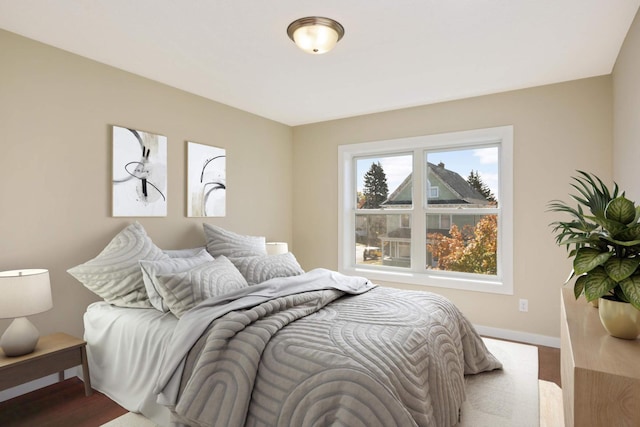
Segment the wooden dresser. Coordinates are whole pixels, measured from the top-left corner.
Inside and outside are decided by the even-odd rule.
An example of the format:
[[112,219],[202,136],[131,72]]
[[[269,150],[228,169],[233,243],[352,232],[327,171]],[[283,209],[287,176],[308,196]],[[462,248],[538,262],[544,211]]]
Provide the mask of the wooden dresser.
[[576,301],[573,295],[573,288],[562,288],[561,349],[561,375],[565,420],[565,427],[609,427],[640,426],[640,340],[624,340],[610,336],[601,324],[597,309],[589,304],[582,298]]

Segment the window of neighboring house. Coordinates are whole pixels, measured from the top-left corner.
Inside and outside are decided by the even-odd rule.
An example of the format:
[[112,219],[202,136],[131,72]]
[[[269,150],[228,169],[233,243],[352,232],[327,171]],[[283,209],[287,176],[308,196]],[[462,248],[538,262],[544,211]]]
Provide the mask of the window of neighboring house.
[[433,199],[438,198],[439,196],[439,188],[436,186],[428,186],[428,198]]
[[377,142],[339,146],[340,175],[339,224],[339,270],[345,273],[363,275],[373,280],[430,285],[509,294],[513,293],[512,182],[513,127],[494,128]]

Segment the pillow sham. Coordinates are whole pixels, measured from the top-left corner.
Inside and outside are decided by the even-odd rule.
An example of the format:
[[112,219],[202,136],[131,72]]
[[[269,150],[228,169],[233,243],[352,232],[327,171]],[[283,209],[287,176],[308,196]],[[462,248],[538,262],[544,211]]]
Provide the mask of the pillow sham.
[[142,259],[151,260],[156,260],[169,258],[152,241],[140,223],[136,222],[121,230],[96,257],[80,265],[71,268],[66,271],[86,287],[109,303],[123,307],[150,308],[152,306],[146,293],[141,271],[138,261]]
[[302,274],[304,271],[301,267],[292,253],[288,253],[273,255],[236,258],[229,258],[244,277],[249,285],[258,284],[270,279],[278,277],[288,277]]
[[262,256],[266,255],[266,241],[265,237],[241,235],[207,223],[203,223],[203,225],[206,241],[206,247],[210,254],[215,258],[222,255],[228,258],[234,257],[257,256]]
[[191,248],[185,249],[173,249],[171,250],[167,249],[163,249],[163,253],[171,258],[186,258],[195,256],[200,254],[201,250],[206,249],[203,245],[202,247]]
[[203,264],[181,273],[156,276],[160,292],[170,311],[178,318],[202,301],[208,298],[226,294],[248,286],[247,282],[233,264],[225,256],[220,256],[213,261]]
[[144,285],[150,301],[153,307],[163,312],[168,312],[169,309],[158,290],[160,286],[156,278],[157,275],[169,274],[173,274],[186,271],[192,268],[215,259],[204,248],[200,248],[199,252],[194,256],[189,257],[164,259],[152,261],[148,260],[139,260],[142,273]]

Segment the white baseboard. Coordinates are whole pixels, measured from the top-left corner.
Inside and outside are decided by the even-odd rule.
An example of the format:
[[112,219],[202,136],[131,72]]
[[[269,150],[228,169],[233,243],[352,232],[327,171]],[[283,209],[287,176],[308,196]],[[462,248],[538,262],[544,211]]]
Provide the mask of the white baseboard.
[[490,337],[526,343],[531,344],[557,348],[560,348],[560,338],[541,335],[511,330],[483,326],[481,325],[474,325],[474,326],[480,335]]
[[[0,402],[2,402],[13,398],[36,390],[58,382],[58,375],[57,373],[4,390],[0,391]],[[82,379],[82,371],[79,366],[65,370],[65,379],[71,378],[76,376]]]

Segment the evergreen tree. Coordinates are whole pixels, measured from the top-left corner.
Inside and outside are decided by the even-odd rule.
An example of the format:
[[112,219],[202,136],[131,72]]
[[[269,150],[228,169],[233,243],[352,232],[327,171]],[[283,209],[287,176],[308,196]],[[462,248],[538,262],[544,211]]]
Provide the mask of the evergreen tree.
[[487,184],[483,182],[478,172],[471,170],[471,171],[466,181],[487,200],[491,202],[497,202],[495,195],[491,191]]
[[380,207],[381,203],[387,199],[388,195],[388,186],[385,172],[379,162],[372,164],[369,170],[364,174],[364,186],[363,193],[366,200],[363,207],[366,209],[375,209]]

